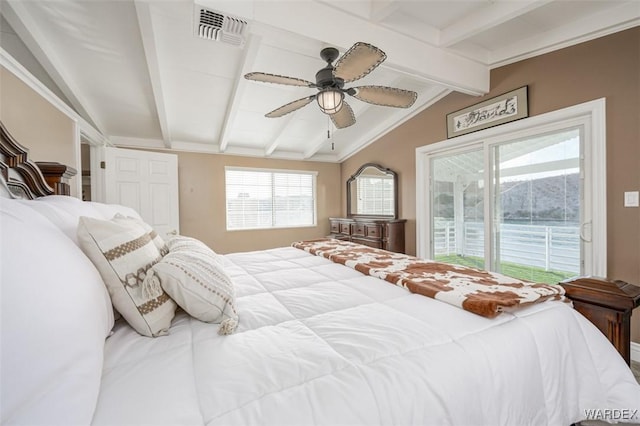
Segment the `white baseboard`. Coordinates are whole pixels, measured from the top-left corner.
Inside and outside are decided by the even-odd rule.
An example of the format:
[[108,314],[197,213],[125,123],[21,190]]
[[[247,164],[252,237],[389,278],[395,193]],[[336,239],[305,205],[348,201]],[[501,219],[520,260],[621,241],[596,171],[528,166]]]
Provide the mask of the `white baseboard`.
[[632,342],[631,341],[631,346],[630,350],[631,354],[631,360],[636,362],[640,362],[640,343]]

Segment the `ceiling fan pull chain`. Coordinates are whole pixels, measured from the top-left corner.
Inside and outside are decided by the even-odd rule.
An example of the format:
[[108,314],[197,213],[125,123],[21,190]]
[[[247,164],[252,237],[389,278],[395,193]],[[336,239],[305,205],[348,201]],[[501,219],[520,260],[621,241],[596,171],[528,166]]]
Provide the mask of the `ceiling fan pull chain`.
[[[327,139],[331,139],[330,129],[331,127],[329,115],[327,115],[327,124],[328,128],[327,129]],[[334,151],[334,143],[332,140],[331,146],[331,150]]]

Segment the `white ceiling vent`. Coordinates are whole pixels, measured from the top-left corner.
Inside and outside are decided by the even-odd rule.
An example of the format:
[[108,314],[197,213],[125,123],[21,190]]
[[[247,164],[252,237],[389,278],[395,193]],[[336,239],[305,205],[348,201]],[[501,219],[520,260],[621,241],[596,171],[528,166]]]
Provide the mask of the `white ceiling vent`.
[[195,20],[196,26],[195,31],[196,35],[202,38],[224,42],[232,45],[242,47],[245,42],[245,36],[248,24],[242,19],[201,7],[196,5],[195,10]]

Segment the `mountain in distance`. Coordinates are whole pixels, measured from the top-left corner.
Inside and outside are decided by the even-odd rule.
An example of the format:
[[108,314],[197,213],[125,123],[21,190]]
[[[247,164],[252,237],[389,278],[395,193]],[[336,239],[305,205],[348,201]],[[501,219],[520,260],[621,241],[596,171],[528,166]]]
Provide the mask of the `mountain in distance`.
[[[503,222],[516,223],[532,223],[579,222],[580,190],[580,181],[578,173],[547,177],[537,179],[503,182],[500,186],[500,201]],[[479,221],[483,220],[484,198],[483,188],[479,188],[477,182],[471,182],[464,191],[465,221]],[[434,202],[434,215],[445,220],[452,220],[454,216],[453,193],[453,184],[449,182],[437,182],[436,186],[437,196]]]

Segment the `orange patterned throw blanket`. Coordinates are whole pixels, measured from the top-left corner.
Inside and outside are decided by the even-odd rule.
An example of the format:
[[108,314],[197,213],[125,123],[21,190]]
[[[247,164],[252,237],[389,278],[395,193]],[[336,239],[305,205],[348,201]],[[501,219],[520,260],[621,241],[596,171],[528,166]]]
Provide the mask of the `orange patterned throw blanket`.
[[527,282],[495,273],[461,266],[421,259],[411,256],[387,251],[349,242],[331,239],[321,239],[293,243],[292,246],[350,267],[362,273],[383,279],[389,282],[405,288],[414,293],[430,297],[486,317],[492,318],[505,311],[511,311],[520,307],[549,300],[562,300],[568,302],[564,296],[563,286]]

